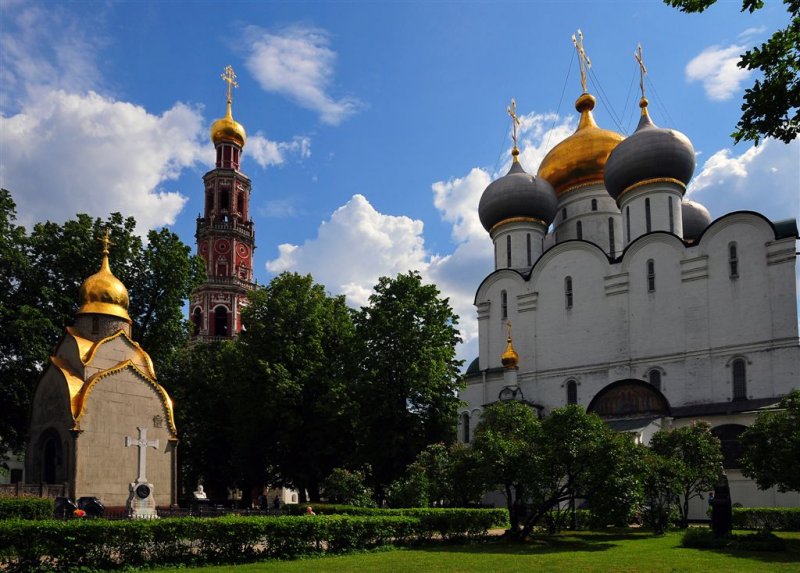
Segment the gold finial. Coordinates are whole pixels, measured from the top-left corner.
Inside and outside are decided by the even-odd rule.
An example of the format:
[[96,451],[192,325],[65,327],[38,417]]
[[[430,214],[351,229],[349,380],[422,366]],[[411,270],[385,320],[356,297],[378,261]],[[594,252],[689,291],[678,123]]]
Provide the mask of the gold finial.
[[505,368],[516,368],[520,357],[513,347],[511,329],[511,323],[510,319],[507,323],[507,345],[505,350],[501,356],[501,362]]
[[519,155],[519,151],[517,145],[517,128],[520,124],[520,120],[516,114],[516,103],[514,98],[512,98],[511,105],[507,107],[507,111],[508,115],[512,118],[512,126],[513,130],[512,137],[514,144],[512,152],[513,157],[515,162],[518,162],[517,156]]
[[233,69],[231,65],[225,67],[224,72],[221,76],[222,80],[228,83],[227,90],[227,103],[230,105],[232,102],[232,87],[239,87],[236,81],[236,76]]
[[573,33],[572,41],[578,53],[581,73],[581,81],[583,92],[588,94],[587,87],[587,80],[586,82],[587,71],[591,66],[591,62],[583,47],[583,36],[582,31],[578,28],[577,37]]
[[647,101],[645,95],[645,90],[644,79],[647,73],[647,70],[644,64],[642,56],[642,47],[640,43],[637,46],[637,51],[633,53],[635,58],[638,64],[640,71],[640,84],[641,96],[640,107],[645,108],[647,104]]
[[105,231],[105,236],[101,238],[97,239],[99,241],[103,243],[103,255],[109,255],[110,252],[109,247],[115,244],[110,240],[110,231],[107,225]]

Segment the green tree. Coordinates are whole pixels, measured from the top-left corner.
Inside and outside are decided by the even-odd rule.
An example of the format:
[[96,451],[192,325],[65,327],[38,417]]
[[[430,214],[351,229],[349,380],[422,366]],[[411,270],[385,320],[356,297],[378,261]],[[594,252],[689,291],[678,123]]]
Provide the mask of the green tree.
[[[789,13],[790,21],[787,27],[778,30],[764,43],[745,52],[737,65],[741,68],[760,71],[764,78],[756,79],[752,87],[745,90],[742,115],[733,134],[735,141],[748,140],[758,143],[762,137],[773,137],[787,143],[795,139],[800,131],[800,0],[783,0]],[[684,12],[702,12],[716,2],[716,0],[663,0],[668,4]],[[764,6],[764,0],[742,0],[742,11],[754,12]]]
[[680,468],[673,458],[666,458],[650,452],[645,459],[644,484],[643,524],[653,529],[656,535],[664,534],[678,514],[679,496],[681,492]]
[[354,435],[352,353],[355,332],[351,312],[342,296],[330,297],[322,285],[315,284],[310,275],[282,273],[266,286],[251,293],[243,318],[246,329],[239,338],[244,362],[251,365],[247,368],[252,397],[243,397],[240,406],[252,419],[253,439],[270,440],[269,462],[274,485],[290,485],[300,489],[300,501],[304,503],[307,490],[312,501],[319,501],[321,482],[334,468],[352,464]]
[[330,503],[338,503],[362,507],[374,507],[375,503],[372,496],[372,491],[366,484],[366,478],[370,468],[366,467],[359,470],[348,470],[344,468],[335,468],[322,484],[323,493]]
[[719,439],[712,435],[710,426],[707,422],[699,421],[689,426],[668,430],[660,430],[653,435],[649,448],[656,454],[667,460],[677,474],[677,488],[679,492],[678,508],[680,515],[682,528],[688,527],[688,511],[689,501],[696,497],[703,499],[703,493],[712,489],[718,478],[722,460],[721,448]]
[[358,448],[361,462],[370,464],[373,469],[373,480],[379,499],[383,497],[386,487],[403,473],[405,469],[428,444],[439,442],[450,443],[454,437],[454,422],[459,402],[456,392],[461,385],[460,371],[461,361],[457,360],[455,348],[461,339],[456,328],[458,318],[453,312],[448,299],[441,297],[435,285],[424,285],[418,272],[410,272],[393,278],[381,277],[366,305],[355,317],[356,333],[360,347],[360,370],[357,400],[361,411],[357,412],[359,441]]
[[800,460],[800,390],[795,389],[781,400],[780,405],[781,411],[759,413],[754,424],[742,433],[741,438],[743,449],[741,459],[744,475],[755,480],[760,489],[775,487],[781,492],[792,491],[800,491],[800,472],[798,472],[798,460]]

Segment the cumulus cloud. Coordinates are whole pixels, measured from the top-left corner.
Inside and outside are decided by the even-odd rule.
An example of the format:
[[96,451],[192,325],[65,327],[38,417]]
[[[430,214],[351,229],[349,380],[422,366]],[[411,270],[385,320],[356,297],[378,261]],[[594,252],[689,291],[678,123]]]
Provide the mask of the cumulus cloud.
[[249,56],[245,65],[264,90],[281,94],[288,97],[303,107],[317,112],[324,123],[337,125],[361,108],[361,101],[351,97],[334,98],[329,92],[332,86],[337,55],[330,47],[330,38],[327,32],[319,28],[295,25],[274,33],[269,32],[257,27],[250,27],[247,32]]
[[212,159],[205,143],[204,121],[198,110],[179,102],[159,116],[149,113],[142,107],[108,98],[93,92],[83,95],[56,91],[40,91],[38,96],[27,101],[20,112],[9,117],[0,116],[0,185],[12,191],[22,223],[28,225],[41,220],[63,221],[80,211],[99,217],[117,211],[136,217],[142,231],[173,222],[187,200],[180,192],[163,190],[161,186],[165,181],[177,179],[183,169],[199,161]]
[[265,168],[271,166],[282,165],[286,160],[287,156],[292,155],[296,156],[300,159],[304,159],[310,157],[311,153],[311,142],[308,137],[300,136],[295,136],[290,142],[278,142],[270,140],[260,133],[249,137],[247,141],[247,155],[255,160],[260,166]]
[[713,101],[721,101],[729,99],[739,92],[741,85],[751,76],[752,71],[737,67],[741,54],[747,50],[743,45],[731,45],[726,47],[712,46],[704,50],[687,64],[685,71],[687,81],[691,83],[700,81],[708,98]]

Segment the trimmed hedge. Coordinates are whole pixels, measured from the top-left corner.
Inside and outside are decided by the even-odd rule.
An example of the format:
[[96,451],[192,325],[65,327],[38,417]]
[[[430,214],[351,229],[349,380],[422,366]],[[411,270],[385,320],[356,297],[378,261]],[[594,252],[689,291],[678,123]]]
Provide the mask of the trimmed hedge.
[[800,531],[800,508],[796,507],[769,507],[767,508],[733,508],[733,527],[739,529],[773,530],[794,531]]
[[68,571],[80,568],[115,569],[131,566],[225,564],[241,563],[269,558],[291,558],[322,553],[339,553],[394,543],[400,544],[429,539],[436,535],[452,539],[485,534],[503,515],[503,510],[415,510],[419,515],[371,515],[367,516],[337,515],[297,517],[250,517],[228,516],[215,519],[187,518],[129,521],[88,520],[46,521],[7,520],[0,522],[0,570],[5,572],[30,571]]
[[0,520],[13,519],[23,519],[34,520],[53,519],[54,515],[54,504],[53,500],[46,498],[24,497],[0,497]]

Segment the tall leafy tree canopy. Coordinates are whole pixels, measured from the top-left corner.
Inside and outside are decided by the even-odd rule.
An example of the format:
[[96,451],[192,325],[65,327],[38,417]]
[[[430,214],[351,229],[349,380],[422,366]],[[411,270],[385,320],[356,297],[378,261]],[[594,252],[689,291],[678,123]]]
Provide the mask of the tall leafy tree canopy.
[[[740,68],[759,71],[762,77],[755,80],[753,86],[745,90],[742,115],[733,134],[735,141],[748,140],[758,143],[762,138],[772,137],[787,143],[795,139],[800,131],[800,0],[784,0],[790,20],[786,28],[779,29],[764,43],[745,52],[738,64]],[[714,4],[717,0],[663,0],[668,4],[684,12],[702,12]],[[764,6],[764,0],[742,0],[742,11],[754,12]]]

